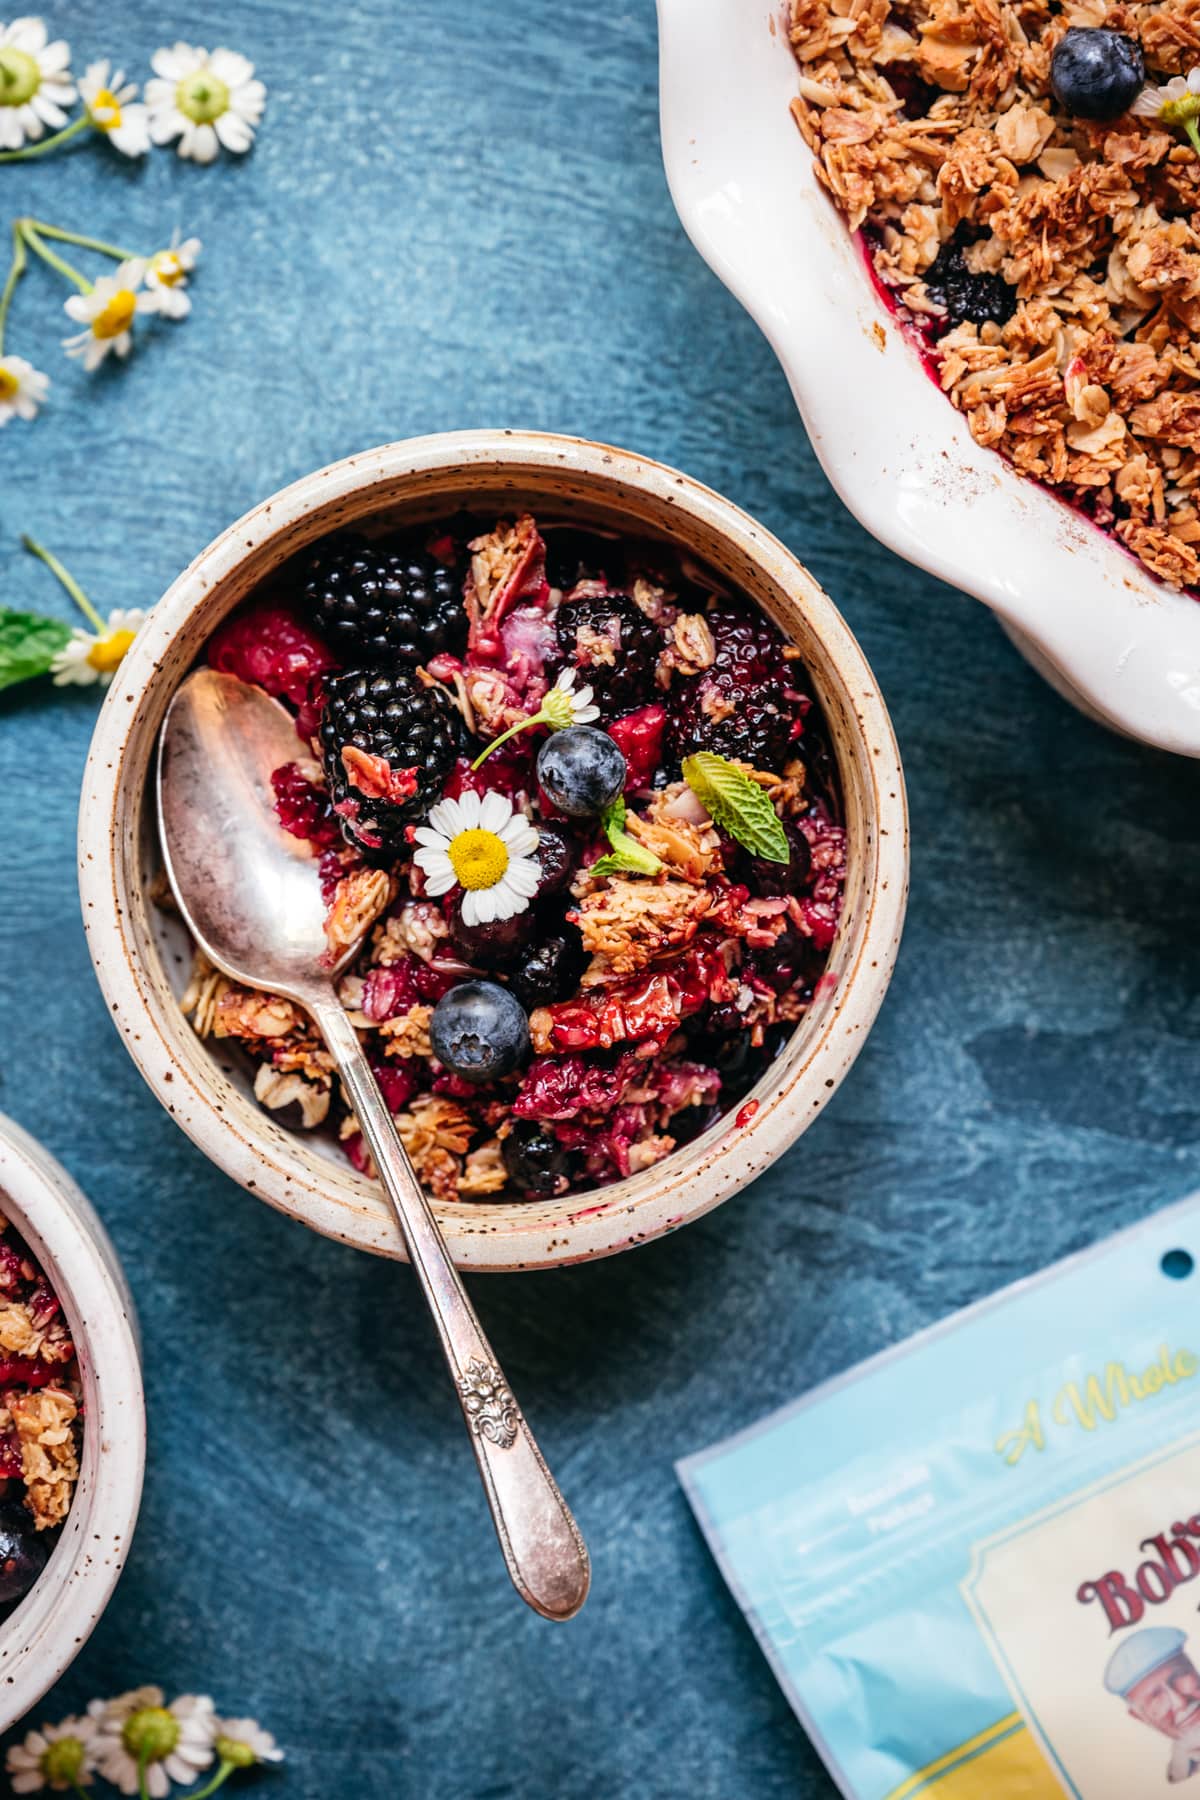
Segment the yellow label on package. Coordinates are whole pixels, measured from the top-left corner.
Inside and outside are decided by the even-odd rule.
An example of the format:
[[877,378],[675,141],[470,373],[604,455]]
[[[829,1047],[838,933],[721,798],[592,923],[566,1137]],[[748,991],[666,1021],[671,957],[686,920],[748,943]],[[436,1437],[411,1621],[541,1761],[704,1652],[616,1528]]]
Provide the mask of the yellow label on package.
[[790,1699],[848,1800],[1149,1800],[1168,1786],[1193,1779],[1200,1800],[1200,1199],[1192,1199],[866,1363],[735,1437],[680,1464],[680,1476],[712,1549]]

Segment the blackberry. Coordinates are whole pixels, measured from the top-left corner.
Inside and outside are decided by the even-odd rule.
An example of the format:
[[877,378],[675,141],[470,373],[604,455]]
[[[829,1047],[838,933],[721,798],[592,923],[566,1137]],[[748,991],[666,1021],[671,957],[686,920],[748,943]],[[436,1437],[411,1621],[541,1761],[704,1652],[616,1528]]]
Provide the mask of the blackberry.
[[[331,802],[348,843],[369,851],[400,851],[405,824],[426,812],[439,796],[456,759],[458,744],[457,715],[439,688],[423,686],[406,670],[390,674],[371,669],[347,670],[326,679],[320,735]],[[353,750],[362,754],[350,757],[354,780],[343,753]]]
[[1016,292],[1001,276],[990,273],[973,273],[966,267],[965,254],[966,245],[960,238],[944,244],[924,277],[929,298],[938,308],[945,311],[950,328],[967,321],[978,325],[991,321],[1004,325],[1013,315],[1017,305]]
[[468,625],[455,572],[429,557],[383,546],[346,532],[328,539],[311,558],[302,586],[306,605],[333,647],[356,663],[421,665],[439,653],[461,648]]
[[502,1155],[506,1170],[513,1185],[529,1196],[550,1198],[566,1190],[568,1156],[548,1127],[540,1122],[532,1120],[518,1120],[510,1134],[501,1140]]
[[602,718],[611,718],[637,707],[653,684],[654,668],[663,643],[659,631],[626,593],[584,593],[564,600],[556,613],[556,632],[564,666],[579,670],[579,684],[589,683]]
[[788,842],[790,854],[787,864],[746,856],[743,869],[739,868],[739,878],[745,880],[752,893],[761,897],[774,897],[798,893],[806,886],[812,871],[812,852],[807,838],[797,825],[789,821],[782,826]]
[[723,603],[707,615],[715,647],[715,662],[698,676],[677,679],[669,691],[669,736],[672,753],[679,759],[701,750],[750,763],[760,769],[780,771],[789,756],[795,714],[787,695],[790,682],[781,636],[763,616]]

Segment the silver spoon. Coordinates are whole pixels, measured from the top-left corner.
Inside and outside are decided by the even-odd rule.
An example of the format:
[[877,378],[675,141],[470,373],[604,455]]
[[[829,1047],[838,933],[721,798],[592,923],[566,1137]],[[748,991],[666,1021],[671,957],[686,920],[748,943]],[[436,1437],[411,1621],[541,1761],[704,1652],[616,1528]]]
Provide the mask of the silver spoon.
[[297,756],[295,722],[285,709],[257,687],[203,668],[184,681],[170,704],[161,735],[158,770],[159,825],[166,869],[176,900],[196,942],[219,970],[241,984],[282,995],[306,1009],[332,1055],[394,1210],[407,1253],[434,1320],[459,1399],[510,1577],[525,1602],[548,1619],[567,1620],[580,1610],[588,1593],[591,1569],[585,1544],[509,1388],[473,1310],[333,982],[358,945],[329,967],[317,862],[307,844],[284,831],[274,809],[271,773]]

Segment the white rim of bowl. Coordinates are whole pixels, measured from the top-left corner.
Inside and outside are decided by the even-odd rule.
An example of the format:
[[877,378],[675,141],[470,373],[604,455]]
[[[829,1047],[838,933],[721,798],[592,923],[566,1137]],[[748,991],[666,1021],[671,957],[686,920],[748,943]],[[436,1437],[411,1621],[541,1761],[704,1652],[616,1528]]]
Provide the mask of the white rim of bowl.
[[[223,1114],[200,1067],[188,1068],[161,1026],[127,926],[118,880],[125,752],[160,662],[194,608],[219,584],[230,581],[248,556],[306,517],[392,479],[519,464],[549,474],[575,471],[610,487],[614,506],[623,488],[649,492],[721,539],[800,605],[839,676],[869,757],[877,880],[867,894],[857,953],[823,1006],[821,1027],[780,1087],[774,1063],[738,1109],[650,1170],[551,1204],[521,1203],[520,1222],[502,1229],[494,1222],[501,1208],[478,1203],[438,1208],[443,1231],[458,1266],[500,1272],[557,1266],[618,1252],[667,1233],[711,1210],[767,1168],[823,1109],[856,1057],[889,984],[904,920],[908,870],[906,794],[894,732],[872,672],[840,612],[791,551],[733,503],[676,469],[609,445],[551,434],[491,429],[448,433],[385,445],[351,456],[302,478],[254,507],[203,550],[158,602],[118,671],[99,715],[84,776],[79,823],[79,878],[85,930],[98,980],[130,1055],[161,1102],[210,1159],[258,1197],[328,1237],[402,1260],[398,1230],[378,1192],[350,1171],[313,1172],[289,1147],[268,1152]],[[324,1192],[334,1173],[361,1198],[357,1203]],[[806,1084],[804,1121],[797,1128],[795,1112],[800,1083]],[[437,507],[436,485],[429,483],[430,511]]]

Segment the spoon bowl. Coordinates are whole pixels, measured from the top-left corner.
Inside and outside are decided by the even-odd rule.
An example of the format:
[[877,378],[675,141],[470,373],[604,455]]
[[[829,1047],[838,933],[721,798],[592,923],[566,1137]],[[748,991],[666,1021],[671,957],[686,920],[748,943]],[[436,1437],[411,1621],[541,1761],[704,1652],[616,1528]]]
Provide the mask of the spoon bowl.
[[298,756],[295,720],[279,702],[233,676],[207,668],[196,671],[177,689],[164,722],[157,781],[160,832],[168,876],[178,898],[183,893],[193,932],[212,960],[237,982],[272,989],[294,999],[331,978],[324,927],[325,907],[311,845],[286,831],[275,809],[271,774]]

